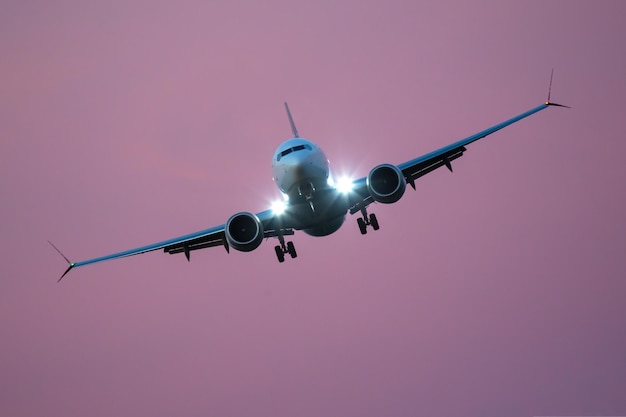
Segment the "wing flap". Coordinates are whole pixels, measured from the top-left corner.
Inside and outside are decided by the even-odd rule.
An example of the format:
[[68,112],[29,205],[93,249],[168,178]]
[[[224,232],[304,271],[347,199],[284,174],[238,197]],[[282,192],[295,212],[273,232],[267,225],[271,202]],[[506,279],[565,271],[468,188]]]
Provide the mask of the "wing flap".
[[438,156],[406,167],[400,167],[407,181],[414,187],[413,181],[445,165],[450,170],[452,170],[451,166],[451,162],[461,157],[466,150],[466,147],[460,147]]
[[223,231],[211,235],[182,242],[177,243],[163,248],[164,252],[170,254],[187,253],[195,250],[224,245],[225,237]]

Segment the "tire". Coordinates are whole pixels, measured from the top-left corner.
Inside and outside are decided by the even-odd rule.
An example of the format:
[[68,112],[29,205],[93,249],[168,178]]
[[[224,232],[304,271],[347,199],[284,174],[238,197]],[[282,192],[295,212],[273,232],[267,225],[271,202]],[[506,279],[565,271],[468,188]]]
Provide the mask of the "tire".
[[277,258],[280,263],[284,262],[285,258],[284,254],[281,247],[281,246],[276,245],[278,246],[275,246],[275,250]]
[[379,230],[379,224],[377,218],[375,214],[371,214],[370,217],[370,223],[374,231]]
[[367,232],[367,226],[362,218],[357,218],[357,222],[359,227],[359,229],[362,235],[365,235]]
[[297,253],[294,246],[293,242],[289,241],[288,243],[287,241],[287,250],[292,259],[297,257]]

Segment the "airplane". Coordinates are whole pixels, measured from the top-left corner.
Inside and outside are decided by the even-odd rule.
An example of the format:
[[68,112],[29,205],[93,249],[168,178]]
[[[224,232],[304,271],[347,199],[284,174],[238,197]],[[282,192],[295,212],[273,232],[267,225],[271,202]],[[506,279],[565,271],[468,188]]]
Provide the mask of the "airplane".
[[547,101],[531,109],[461,140],[397,165],[383,163],[372,168],[366,177],[354,180],[343,179],[334,181],[330,171],[329,162],[321,148],[313,142],[300,137],[288,105],[284,103],[293,136],[279,145],[272,157],[273,179],[284,197],[283,201],[260,213],[240,212],[233,215],[223,224],[218,226],[144,246],[83,261],[72,262],[51,242],[52,247],[65,259],[69,266],[57,282],[61,281],[72,269],[83,266],[158,250],[171,254],[183,253],[189,262],[191,251],[222,245],[228,253],[230,248],[247,253],[257,249],[265,238],[278,238],[278,244],[274,248],[278,262],[284,262],[286,255],[296,259],[297,254],[293,241],[286,241],[285,237],[294,235],[296,230],[318,237],[330,235],[338,230],[344,222],[347,214],[353,215],[358,214],[356,220],[361,234],[365,235],[370,227],[374,230],[379,230],[379,223],[375,213],[368,213],[368,207],[373,203],[391,204],[396,202],[404,195],[407,184],[415,190],[415,180],[441,167],[445,167],[452,172],[451,162],[462,156],[468,145],[549,107],[570,107],[551,102],[549,92]]

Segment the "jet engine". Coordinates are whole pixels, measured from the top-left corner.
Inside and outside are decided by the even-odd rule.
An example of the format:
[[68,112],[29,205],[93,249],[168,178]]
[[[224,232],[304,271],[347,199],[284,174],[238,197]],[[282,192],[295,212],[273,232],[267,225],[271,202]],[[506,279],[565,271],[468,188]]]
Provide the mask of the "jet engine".
[[248,212],[241,212],[230,217],[225,226],[225,237],[230,247],[240,251],[247,252],[254,250],[261,244],[264,234],[263,225],[256,215]]
[[393,203],[399,200],[405,192],[406,186],[405,176],[397,166],[389,164],[382,164],[373,168],[368,175],[367,180],[367,187],[374,200],[381,203]]

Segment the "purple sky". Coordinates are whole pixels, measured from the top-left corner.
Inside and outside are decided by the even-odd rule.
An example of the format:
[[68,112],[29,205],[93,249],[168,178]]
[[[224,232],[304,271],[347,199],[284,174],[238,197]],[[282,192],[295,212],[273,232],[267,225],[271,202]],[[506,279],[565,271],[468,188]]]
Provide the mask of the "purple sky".
[[[0,374],[0,416],[23,416],[439,416],[626,415],[626,220],[625,159],[626,59],[624,52],[626,1],[439,2],[313,1],[84,2],[4,1],[0,9]],[[454,175],[442,169],[425,177],[394,206],[373,206],[382,230],[362,237],[352,217],[339,232],[324,239],[295,234],[299,258],[278,264],[270,241],[251,253],[230,253],[218,248],[192,253],[192,261],[158,252],[76,269],[59,285],[55,283],[66,265],[45,240],[50,239],[75,261],[107,254],[220,224],[236,211],[263,211],[279,193],[271,180],[270,160],[275,147],[291,133],[281,102],[288,100],[300,133],[323,147],[335,172],[364,176],[377,163],[399,163],[452,142],[544,102],[551,68],[556,68],[552,97],[574,109],[549,109],[473,145],[454,165]]]

